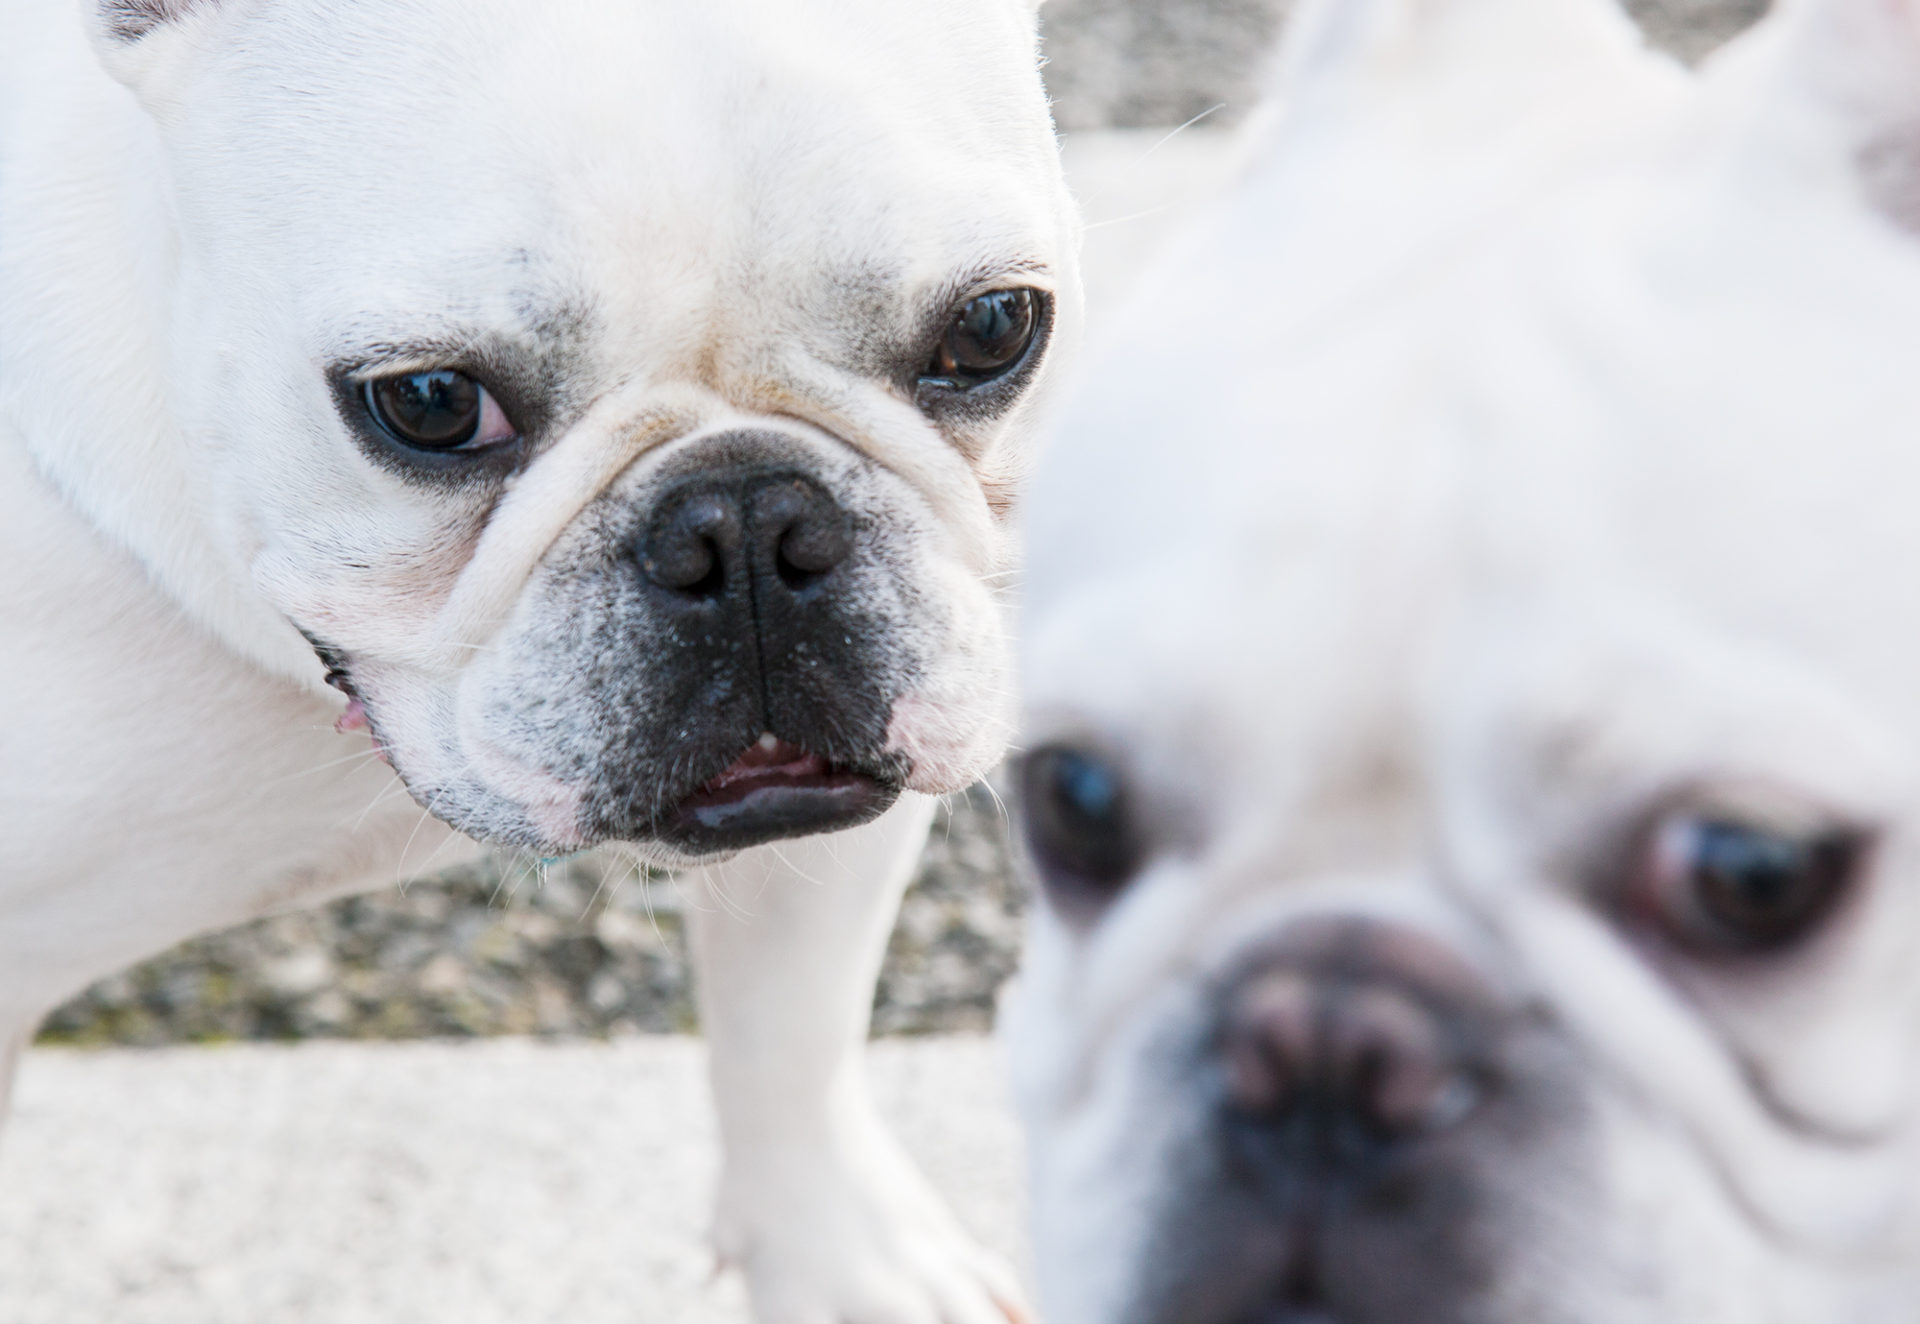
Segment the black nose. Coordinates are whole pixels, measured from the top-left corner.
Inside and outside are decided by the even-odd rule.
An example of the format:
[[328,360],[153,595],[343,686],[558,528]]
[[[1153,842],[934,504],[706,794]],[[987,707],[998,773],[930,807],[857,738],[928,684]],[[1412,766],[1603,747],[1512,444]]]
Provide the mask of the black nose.
[[651,583],[693,604],[745,597],[756,592],[805,594],[845,562],[853,546],[851,520],[830,494],[809,478],[789,472],[748,470],[713,476],[684,486],[663,502],[646,535],[640,562]]
[[1218,1040],[1227,1126],[1242,1157],[1252,1157],[1264,1180],[1300,1181],[1365,1175],[1378,1160],[1459,1127],[1483,1107],[1497,1085],[1489,1065],[1499,1014],[1495,997],[1471,969],[1443,945],[1409,929],[1366,920],[1315,920],[1295,924],[1243,968],[1228,990]]

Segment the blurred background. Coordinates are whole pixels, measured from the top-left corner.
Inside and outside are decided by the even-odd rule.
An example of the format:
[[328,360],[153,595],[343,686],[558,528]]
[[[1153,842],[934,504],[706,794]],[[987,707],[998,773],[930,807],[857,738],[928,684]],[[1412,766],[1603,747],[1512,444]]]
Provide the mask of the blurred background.
[[[42,1042],[86,1045],[315,1039],[394,1039],[512,1035],[601,1037],[691,1030],[695,1024],[681,922],[687,906],[712,904],[695,884],[645,877],[620,860],[592,856],[551,866],[508,858],[198,939],[97,985],[54,1013],[43,1028]],[[1078,176],[1090,222],[1090,269],[1125,267],[1166,223],[1166,205],[1139,190],[1177,196],[1181,163],[1219,157],[1207,144],[1251,109],[1289,0],[1049,0],[1042,11],[1046,74],[1070,160],[1119,162],[1119,184],[1102,190],[1084,184],[1115,172],[1090,168]],[[996,990],[1017,964],[1023,891],[1009,869],[1005,816],[993,791],[983,786],[944,805],[896,931],[876,998],[874,1028],[881,1035],[989,1028]],[[1652,39],[1684,59],[1696,60],[1765,11],[1766,0],[1628,0]],[[1157,162],[1152,183],[1135,184],[1140,160],[1173,129],[1191,123],[1180,150]]]

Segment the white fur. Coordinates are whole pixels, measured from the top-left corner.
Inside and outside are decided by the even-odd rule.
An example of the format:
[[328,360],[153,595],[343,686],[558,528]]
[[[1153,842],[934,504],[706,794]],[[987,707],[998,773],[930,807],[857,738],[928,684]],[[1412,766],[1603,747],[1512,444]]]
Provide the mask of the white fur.
[[[417,795],[435,805],[435,782],[473,776],[560,846],[578,829],[575,790],[495,749],[472,697],[516,642],[509,625],[555,574],[545,559],[591,501],[676,448],[731,428],[776,428],[865,479],[901,516],[889,535],[944,617],[901,623],[928,661],[889,733],[929,793],[976,778],[1004,741],[1007,651],[996,584],[1010,553],[1004,505],[1052,360],[1073,341],[1079,304],[1072,219],[1035,65],[1032,6],[1008,0],[707,6],[432,0],[390,5],[221,3],[113,5],[0,0],[0,668],[0,1044],[19,1041],[45,1009],[97,976],[194,933],[438,868],[473,848],[411,800],[362,733],[334,734],[343,705],[292,623],[352,640]],[[717,888],[759,895],[744,918],[702,918],[697,946],[729,1159],[721,1234],[767,1320],[976,1323],[1019,1308],[1002,1274],[975,1251],[872,1119],[858,1065],[878,948],[926,821],[926,801],[911,794],[880,822],[825,843],[755,850],[709,869]],[[579,415],[496,499],[428,492],[371,462],[348,439],[318,369],[333,346],[391,335],[485,331],[536,344],[525,298],[580,291],[592,306],[564,374]],[[940,290],[1011,271],[1052,292],[1057,316],[1049,358],[1028,395],[993,419],[940,425],[848,357],[847,337],[891,334]],[[819,325],[863,274],[888,283],[874,324]]]
[[[1330,910],[1390,916],[1445,939],[1516,997],[1537,1000],[1586,1061],[1592,1148],[1560,1169],[1578,1188],[1513,1237],[1505,1278],[1476,1320],[1912,1320],[1920,1282],[1920,607],[1919,485],[1920,239],[1897,169],[1920,161],[1920,10],[1908,0],[1796,0],[1694,76],[1638,46],[1602,0],[1325,0],[1302,10],[1260,166],[1166,261],[1078,390],[1032,494],[1025,652],[1028,746],[1094,736],[1123,754],[1138,797],[1184,833],[1089,927],[1042,908],[1010,1023],[1033,1152],[1044,1309],[1056,1324],[1127,1321],[1178,1145],[1153,1129],[1185,1096],[1152,1053],[1192,1020],[1197,989],[1287,917]],[[1679,786],[1883,825],[1884,839],[1860,903],[1806,949],[1762,972],[1721,971],[1623,931],[1566,865],[1584,842]]]

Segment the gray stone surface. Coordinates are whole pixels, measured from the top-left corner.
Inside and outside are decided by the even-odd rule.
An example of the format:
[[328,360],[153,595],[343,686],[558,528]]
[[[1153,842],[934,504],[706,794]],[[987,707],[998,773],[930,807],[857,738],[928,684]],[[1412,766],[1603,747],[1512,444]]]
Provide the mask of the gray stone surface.
[[1047,82],[1060,128],[1069,132],[1099,127],[1176,126],[1208,111],[1224,124],[1238,117],[1257,99],[1261,79],[1282,18],[1295,0],[1048,0],[1041,12]]
[[[43,1027],[42,1042],[90,1045],[312,1038],[404,1038],[509,1034],[601,1036],[692,1030],[695,1016],[683,934],[683,909],[704,902],[695,889],[602,857],[545,868],[508,859],[210,935],[104,981],[54,1013]],[[941,809],[897,928],[874,1006],[877,1033],[983,1030],[991,1024],[993,994],[1016,960],[1022,893],[1008,865],[1002,812],[981,787]]]
[[1653,41],[1691,61],[1699,59],[1731,36],[1758,20],[1770,8],[1770,0],[1627,0],[1627,5]]
[[[7,1324],[644,1324],[745,1324],[744,1294],[733,1276],[717,1277],[703,1241],[717,1157],[699,1043],[674,1035],[604,1043],[497,1039],[464,1043],[250,1045],[141,1051],[33,1050],[22,1067],[15,1118],[0,1139],[0,1320]],[[1019,1262],[1018,1150],[992,1046],[976,1037],[879,1043],[872,1068],[881,1108],[967,1226]]]
[[[1257,100],[1280,24],[1297,0],[1049,0],[1042,12],[1044,45],[1057,122],[1067,131],[1113,126],[1177,125],[1203,114],[1225,123],[1239,117]],[[1628,6],[1657,43],[1694,60],[1761,15],[1768,0],[1628,0]]]

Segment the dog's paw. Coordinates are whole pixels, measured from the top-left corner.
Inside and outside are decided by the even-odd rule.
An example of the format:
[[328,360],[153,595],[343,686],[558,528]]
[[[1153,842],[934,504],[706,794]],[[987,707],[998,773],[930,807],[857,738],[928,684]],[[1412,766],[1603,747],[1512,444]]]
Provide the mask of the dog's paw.
[[874,1125],[854,1139],[784,1147],[732,1156],[722,1183],[714,1237],[719,1260],[743,1273],[758,1324],[1027,1324],[1031,1317],[1012,1271],[968,1236],[891,1137]]

